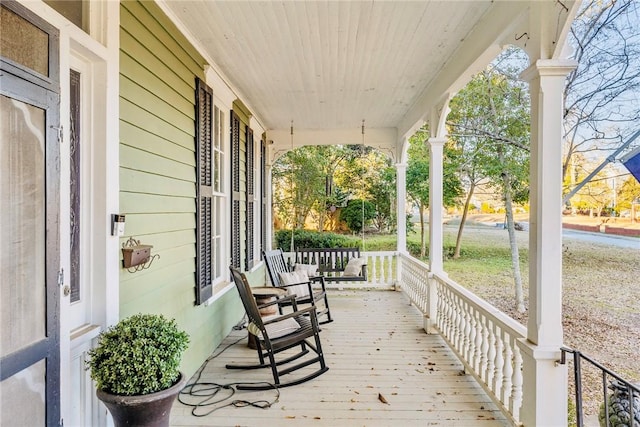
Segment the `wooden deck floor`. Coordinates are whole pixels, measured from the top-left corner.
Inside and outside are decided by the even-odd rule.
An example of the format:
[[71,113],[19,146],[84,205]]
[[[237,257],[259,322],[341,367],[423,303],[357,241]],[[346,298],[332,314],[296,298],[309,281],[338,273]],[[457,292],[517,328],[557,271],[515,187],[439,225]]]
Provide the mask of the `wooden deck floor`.
[[[172,409],[171,426],[432,426],[505,426],[510,424],[471,376],[463,373],[461,364],[439,336],[426,334],[422,329],[422,316],[401,292],[385,291],[331,291],[330,301],[334,322],[322,326],[321,338],[329,371],[315,379],[300,385],[281,389],[279,400],[268,409],[249,407],[224,407],[204,417],[193,416],[189,407],[176,401]],[[224,384],[239,381],[273,381],[269,370],[226,370],[224,364],[231,362],[252,362],[257,360],[255,352],[246,347],[246,331],[233,331],[215,352],[236,341],[241,340],[208,363],[202,374],[201,382]],[[274,400],[275,390],[263,392],[238,392],[231,398],[254,401],[261,399]],[[198,413],[209,412],[213,407],[200,407]]]

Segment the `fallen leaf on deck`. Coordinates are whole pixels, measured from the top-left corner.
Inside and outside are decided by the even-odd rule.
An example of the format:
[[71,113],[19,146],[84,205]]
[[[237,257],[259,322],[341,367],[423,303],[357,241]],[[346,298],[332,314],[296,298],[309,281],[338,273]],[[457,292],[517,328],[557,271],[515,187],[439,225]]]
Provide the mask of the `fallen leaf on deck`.
[[379,401],[385,404],[389,404],[385,397],[381,394],[379,392],[378,397]]

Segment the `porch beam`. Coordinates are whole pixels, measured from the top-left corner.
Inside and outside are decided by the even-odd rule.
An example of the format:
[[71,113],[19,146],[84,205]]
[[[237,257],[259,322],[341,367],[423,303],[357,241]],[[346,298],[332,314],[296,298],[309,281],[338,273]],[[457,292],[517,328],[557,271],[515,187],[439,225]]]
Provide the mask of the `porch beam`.
[[524,393],[522,411],[523,425],[566,425],[567,409],[567,381],[566,368],[556,363],[560,356],[560,349],[563,343],[562,308],[562,180],[561,169],[562,147],[562,123],[563,93],[566,75],[577,66],[573,60],[537,60],[521,77],[529,82],[531,101],[530,213],[529,250],[529,315],[527,329],[527,340],[520,343],[523,356]]
[[[293,148],[310,145],[310,146],[325,145],[357,145],[362,144],[363,140],[361,124],[359,123],[352,128],[344,129],[322,130],[316,129],[296,129],[294,122]],[[388,155],[391,159],[396,160],[396,147],[398,139],[396,128],[368,128],[365,121],[365,145],[376,148]],[[274,161],[291,149],[291,138],[290,129],[272,129],[267,131],[267,139],[273,141],[271,161]]]
[[520,25],[528,10],[529,2],[523,1],[519,2],[494,2],[491,9],[472,31],[460,44],[453,57],[443,65],[442,69],[438,75],[417,100],[398,126],[398,130],[401,135],[405,134],[414,128],[415,124],[426,119],[429,112],[449,93],[454,93],[461,89],[470,80],[473,75],[481,70],[499,54],[504,44],[516,42],[515,35],[515,29]]

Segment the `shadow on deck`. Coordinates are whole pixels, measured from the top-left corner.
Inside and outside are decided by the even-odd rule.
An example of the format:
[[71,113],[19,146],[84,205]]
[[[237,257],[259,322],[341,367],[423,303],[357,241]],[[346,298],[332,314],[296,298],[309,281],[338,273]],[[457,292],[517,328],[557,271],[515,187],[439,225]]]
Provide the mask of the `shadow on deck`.
[[[282,425],[347,426],[429,426],[505,426],[510,424],[474,379],[462,371],[463,366],[439,335],[427,335],[422,328],[422,316],[401,292],[385,291],[330,291],[330,302],[335,321],[322,326],[321,338],[329,372],[301,385],[281,389],[278,401],[267,409],[228,406],[217,410],[204,417],[196,417],[191,414],[191,408],[177,401],[172,407],[171,426],[278,426]],[[225,363],[252,362],[257,360],[255,352],[246,346],[246,330],[232,332],[216,350],[216,354],[232,343],[239,341],[210,361],[202,373],[201,382],[224,384],[234,382],[273,381],[268,369],[238,371],[225,369]],[[276,399],[276,391],[262,392],[237,392],[231,399],[215,406],[225,405],[235,399],[251,401]],[[200,407],[198,413],[208,413],[214,407]],[[222,392],[213,399],[223,398]]]

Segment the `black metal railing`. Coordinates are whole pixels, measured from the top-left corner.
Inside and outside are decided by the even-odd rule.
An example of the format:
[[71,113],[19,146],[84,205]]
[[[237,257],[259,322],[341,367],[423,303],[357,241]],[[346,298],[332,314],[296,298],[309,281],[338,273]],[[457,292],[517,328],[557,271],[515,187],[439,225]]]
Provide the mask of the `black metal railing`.
[[601,371],[604,412],[604,420],[606,427],[612,426],[610,414],[612,409],[609,401],[610,393],[626,394],[626,398],[628,403],[627,408],[621,407],[614,408],[614,411],[622,411],[626,413],[625,416],[617,418],[615,425],[627,425],[630,427],[636,427],[640,426],[640,387],[631,383],[620,376],[579,351],[572,349],[563,347],[561,357],[560,363],[565,364],[567,359],[566,354],[569,353],[573,355],[573,360],[575,389],[576,423],[577,427],[584,427],[582,397],[582,361],[585,361],[597,369]]

